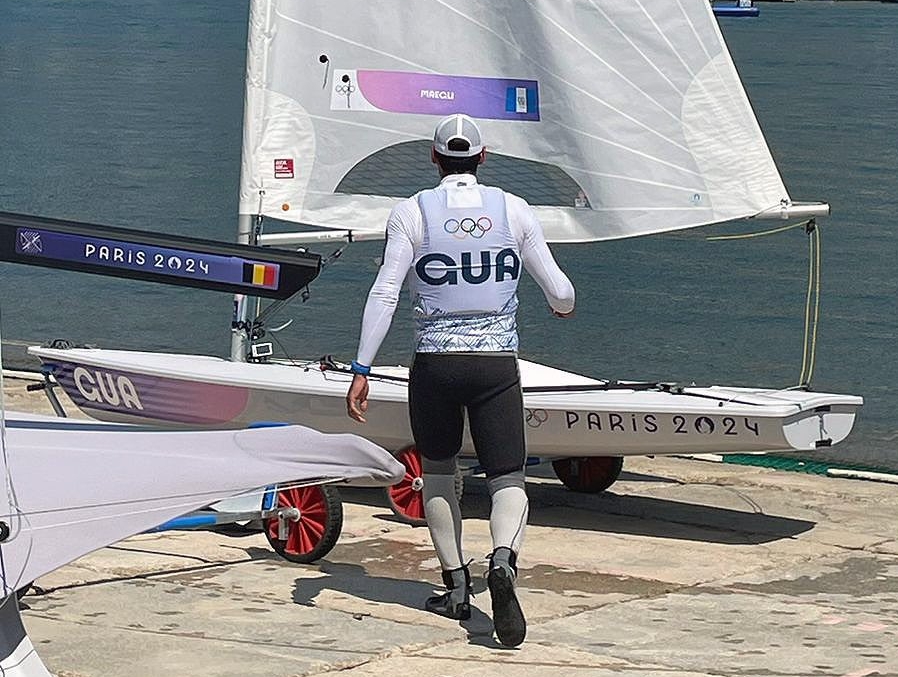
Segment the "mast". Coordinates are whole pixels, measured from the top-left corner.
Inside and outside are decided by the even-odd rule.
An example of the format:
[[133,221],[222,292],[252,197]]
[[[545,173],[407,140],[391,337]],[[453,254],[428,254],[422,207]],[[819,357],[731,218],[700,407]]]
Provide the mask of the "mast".
[[[257,122],[262,114],[264,90],[261,86],[266,70],[266,48],[270,38],[271,0],[251,0],[248,19],[244,114],[239,189],[239,204],[243,205],[243,196],[250,193],[254,182],[250,151],[260,140],[255,133]],[[244,328],[250,317],[251,304],[247,296],[239,294],[234,296],[234,310],[232,320],[231,359],[235,361],[245,361],[250,338]],[[236,242],[240,244],[255,245],[254,216],[238,208],[238,216]],[[256,188],[260,195],[259,202],[261,203],[261,188]]]
[[[249,305],[247,296],[243,294],[235,294],[232,323],[231,351],[230,356],[231,360],[240,362],[245,360],[249,346],[249,336],[245,330],[240,327],[244,327],[249,315],[248,309]],[[253,238],[252,233],[252,217],[247,214],[238,214],[237,244],[250,244]]]

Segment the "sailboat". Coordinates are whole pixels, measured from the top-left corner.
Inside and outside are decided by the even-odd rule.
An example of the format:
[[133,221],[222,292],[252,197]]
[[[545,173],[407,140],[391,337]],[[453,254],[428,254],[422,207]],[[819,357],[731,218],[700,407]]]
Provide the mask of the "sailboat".
[[[386,218],[397,201],[436,182],[429,160],[430,135],[438,117],[461,111],[477,119],[487,141],[492,182],[532,203],[549,242],[585,243],[668,232],[740,219],[812,220],[829,214],[828,204],[793,202],[777,169],[707,0],[567,3],[544,0],[481,2],[474,0],[253,0],[250,11],[237,242],[245,244],[289,246],[382,239]],[[344,398],[350,378],[345,364],[326,360],[277,360],[262,337],[271,312],[256,313],[252,296],[236,297],[230,360],[210,356],[54,346],[28,348],[79,408],[99,420],[237,427],[257,418],[295,421],[328,432],[355,430],[396,453],[408,471],[391,495],[393,507],[411,518],[421,518],[420,467],[407,420],[406,368],[374,366],[369,424],[356,429],[345,414]],[[852,395],[812,392],[806,387],[774,389],[610,381],[521,360],[530,455],[549,459],[568,488],[599,492],[616,480],[624,455],[812,450],[837,444],[849,434],[863,399]],[[284,223],[301,227],[298,232],[284,232]],[[463,453],[474,453],[468,438]]]
[[760,13],[759,8],[754,4],[753,0],[711,0],[711,5],[715,16],[730,17],[757,17]]

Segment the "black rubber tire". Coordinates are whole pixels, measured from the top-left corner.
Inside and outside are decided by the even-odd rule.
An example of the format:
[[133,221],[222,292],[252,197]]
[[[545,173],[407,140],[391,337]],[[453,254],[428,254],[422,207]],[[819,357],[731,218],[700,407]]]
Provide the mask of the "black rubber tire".
[[600,493],[608,489],[618,479],[623,467],[623,458],[615,456],[595,456],[593,457],[577,457],[554,460],[552,464],[557,477],[568,489],[580,493]]

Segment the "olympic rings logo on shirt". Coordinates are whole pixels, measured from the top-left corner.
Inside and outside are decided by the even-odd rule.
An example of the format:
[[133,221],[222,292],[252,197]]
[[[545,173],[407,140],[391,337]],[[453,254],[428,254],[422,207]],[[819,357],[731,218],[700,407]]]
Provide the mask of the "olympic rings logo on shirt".
[[469,235],[476,239],[482,238],[492,227],[492,220],[485,216],[475,219],[467,217],[460,220],[454,219],[449,219],[444,222],[444,230],[448,233],[454,235],[457,239],[462,239]]
[[539,427],[548,420],[548,412],[543,409],[526,409],[526,423],[528,427],[535,428]]

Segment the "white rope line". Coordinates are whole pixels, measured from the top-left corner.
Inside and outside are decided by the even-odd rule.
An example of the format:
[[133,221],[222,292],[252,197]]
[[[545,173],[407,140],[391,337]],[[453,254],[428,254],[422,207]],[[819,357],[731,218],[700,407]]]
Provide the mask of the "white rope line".
[[749,233],[731,235],[717,236],[710,236],[706,237],[706,241],[717,241],[732,240],[747,239],[775,234],[799,227],[806,227],[809,222],[807,221],[800,222],[777,228],[768,230]]

